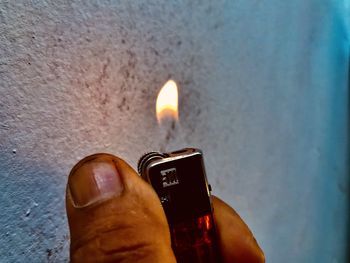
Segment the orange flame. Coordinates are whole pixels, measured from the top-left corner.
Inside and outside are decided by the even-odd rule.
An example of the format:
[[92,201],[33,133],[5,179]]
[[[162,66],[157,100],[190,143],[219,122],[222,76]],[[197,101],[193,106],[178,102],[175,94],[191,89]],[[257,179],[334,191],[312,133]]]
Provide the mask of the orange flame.
[[156,105],[156,112],[158,123],[160,124],[164,119],[169,118],[178,121],[178,90],[177,85],[174,81],[170,79],[164,84],[159,93],[157,98]]

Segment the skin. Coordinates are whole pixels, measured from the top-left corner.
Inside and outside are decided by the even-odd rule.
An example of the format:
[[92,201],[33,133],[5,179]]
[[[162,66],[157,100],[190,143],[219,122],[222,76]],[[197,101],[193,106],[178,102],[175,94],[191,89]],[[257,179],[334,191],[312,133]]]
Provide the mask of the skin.
[[[73,168],[69,176],[66,193],[66,207],[71,239],[70,255],[72,263],[107,262],[130,262],[153,263],[157,262],[168,263],[176,262],[171,246],[170,235],[166,218],[157,195],[149,184],[144,181],[126,162],[119,158],[108,154],[97,154],[83,159]],[[233,209],[217,197],[213,197],[214,217],[218,231],[220,247],[224,262],[248,263],[265,263],[264,255],[248,227]],[[107,173],[107,169],[115,169],[118,179],[115,185],[113,180],[107,184],[108,194],[91,192],[91,179],[93,182],[93,175],[99,172]],[[81,196],[82,192],[85,196],[93,195],[93,201],[86,204],[77,202]],[[95,167],[102,167],[107,168],[99,170]]]

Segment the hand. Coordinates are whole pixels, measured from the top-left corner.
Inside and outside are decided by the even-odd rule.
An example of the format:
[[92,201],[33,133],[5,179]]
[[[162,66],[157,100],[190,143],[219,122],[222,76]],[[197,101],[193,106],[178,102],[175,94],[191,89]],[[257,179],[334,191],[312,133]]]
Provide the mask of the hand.
[[[146,182],[124,161],[112,155],[106,154],[97,154],[87,157],[80,161],[72,170],[69,176],[66,194],[66,207],[70,230],[70,257],[72,263],[105,262],[131,262],[154,263],[158,262],[167,263],[176,262],[171,246],[170,235],[166,218],[157,195],[150,185]],[[214,215],[218,231],[220,246],[224,262],[248,263],[260,263],[265,262],[264,255],[248,227],[234,210],[218,198],[213,197]]]

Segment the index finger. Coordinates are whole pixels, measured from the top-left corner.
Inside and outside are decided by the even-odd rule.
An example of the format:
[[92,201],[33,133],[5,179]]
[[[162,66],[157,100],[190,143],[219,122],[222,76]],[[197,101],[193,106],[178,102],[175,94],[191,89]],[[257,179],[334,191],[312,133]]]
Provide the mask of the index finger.
[[235,210],[218,198],[212,195],[212,199],[214,208],[214,217],[218,232],[220,247],[224,263],[232,262],[239,263],[265,263],[265,256],[255,239],[249,228],[235,211]]

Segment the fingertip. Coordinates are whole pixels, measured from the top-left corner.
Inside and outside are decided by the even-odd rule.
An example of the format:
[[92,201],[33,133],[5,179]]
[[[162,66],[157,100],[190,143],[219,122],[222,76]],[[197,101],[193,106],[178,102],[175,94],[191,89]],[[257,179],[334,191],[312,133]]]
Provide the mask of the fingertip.
[[265,263],[265,256],[249,228],[234,209],[217,197],[213,196],[212,198],[214,210],[214,217],[218,232],[220,246],[224,262],[251,263]]

